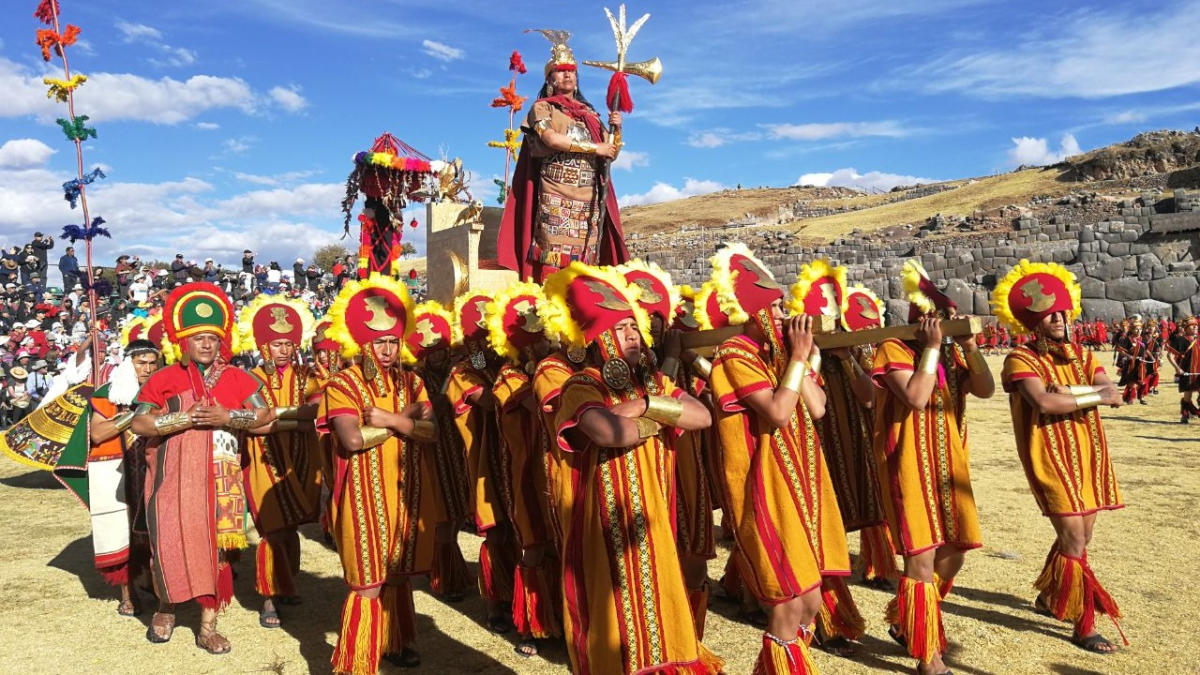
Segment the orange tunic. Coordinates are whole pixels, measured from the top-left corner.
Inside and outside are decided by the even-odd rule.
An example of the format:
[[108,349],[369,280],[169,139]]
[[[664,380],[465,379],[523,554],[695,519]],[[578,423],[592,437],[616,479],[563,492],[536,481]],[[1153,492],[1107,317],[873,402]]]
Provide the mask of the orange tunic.
[[[260,535],[266,536],[278,531],[316,520],[320,505],[320,472],[323,462],[320,445],[315,430],[278,431],[266,436],[244,435],[244,458],[243,475],[248,488],[250,511]],[[299,406],[310,401],[321,392],[318,382],[305,367],[290,366],[270,376],[261,366],[250,371],[263,385],[262,389],[270,407]]]
[[[688,555],[706,559],[716,558],[713,516],[713,494],[710,488],[709,463],[716,441],[715,430],[711,428],[685,432],[675,441],[677,499],[676,508],[677,543],[681,555]],[[689,372],[684,372],[678,383],[695,396],[699,397],[707,385],[702,379]]]
[[[353,453],[339,446],[336,433],[330,433],[334,454],[334,470],[331,483],[333,533],[348,585],[356,590],[378,587],[391,575],[406,575],[427,572],[431,567],[434,545],[433,531],[438,511],[435,492],[432,488],[433,473],[432,460],[419,444],[394,435],[377,447]],[[353,415],[361,426],[363,412],[373,406],[389,412],[398,412],[411,403],[430,404],[421,380],[411,370],[403,370],[398,383],[383,375],[388,382],[387,391],[376,391],[364,377],[358,364],[335,373],[327,384],[319,417],[322,424],[331,430],[333,417]]]
[[776,428],[745,405],[746,398],[755,391],[774,391],[781,376],[763,359],[761,347],[745,335],[726,340],[715,353],[711,382],[717,406],[717,424],[721,445],[717,473],[721,477],[722,503],[729,511],[737,545],[738,567],[752,593],[763,603],[774,604],[797,597],[819,586],[822,575],[849,576],[850,564],[843,523],[813,421],[801,399],[786,428]]
[[508,516],[512,522],[522,549],[549,541],[548,523],[546,519],[547,503],[547,489],[544,457],[547,440],[543,426],[534,411],[526,407],[534,393],[530,377],[516,366],[505,364],[501,368],[493,390],[497,403],[500,437],[502,481],[504,485],[500,491],[504,497]]
[[1017,382],[1023,379],[1038,378],[1045,385],[1092,385],[1097,374],[1104,372],[1091,351],[1071,344],[1064,345],[1070,353],[1070,360],[1060,355],[1038,353],[1032,343],[1017,348],[1006,357],[1002,373],[1003,387],[1010,395],[1010,406],[1017,449],[1031,489],[1044,515],[1087,515],[1097,511],[1123,508],[1123,503],[1109,456],[1106,439],[1098,407],[1062,415],[1049,415],[1038,412],[1017,390]]
[[877,470],[872,447],[872,412],[861,405],[851,386],[856,374],[850,361],[830,355],[823,360],[821,373],[827,398],[825,415],[817,424],[818,433],[846,530],[850,532],[883,522],[884,518],[879,496]]
[[708,671],[709,656],[696,637],[671,525],[674,468],[667,430],[632,448],[599,448],[573,429],[585,412],[651,394],[680,397],[683,393],[659,373],[646,387],[636,385],[624,394],[613,393],[605,384],[597,368],[587,368],[566,382],[557,419],[558,443],[564,455],[574,502],[560,510],[564,517],[564,624],[574,673],[639,673],[660,670],[667,666]]
[[575,372],[575,367],[561,354],[552,354],[538,363],[532,382],[534,392],[541,407],[541,421],[548,442],[545,459],[547,490],[549,509],[547,515],[556,547],[561,553],[562,539],[562,509],[569,509],[573,500],[570,491],[569,471],[565,464],[564,456],[557,442],[548,441],[557,437],[556,418],[561,402],[562,387]]
[[965,414],[966,385],[970,374],[961,350],[956,344],[951,352],[943,347],[937,384],[925,409],[914,411],[894,395],[883,380],[892,371],[914,371],[918,354],[901,340],[889,339],[881,343],[876,355],[872,374],[879,386],[876,393],[874,450],[880,477],[881,498],[897,552],[911,556],[947,543],[962,549],[981,547],[981,533],[970,479]]
[[454,422],[460,432],[466,452],[467,468],[473,501],[473,509],[477,531],[481,533],[505,521],[505,509],[498,493],[498,432],[494,414],[469,401],[469,397],[478,392],[491,388],[491,380],[465,362],[460,362],[452,368],[446,383],[446,394],[454,410]]

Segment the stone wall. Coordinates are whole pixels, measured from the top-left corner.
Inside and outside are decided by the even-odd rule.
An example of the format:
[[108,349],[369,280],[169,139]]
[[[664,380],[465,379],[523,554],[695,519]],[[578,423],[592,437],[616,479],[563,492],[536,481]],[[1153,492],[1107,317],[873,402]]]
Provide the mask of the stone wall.
[[1100,222],[1084,223],[1063,222],[1062,218],[1017,218],[1008,231],[935,238],[909,237],[885,239],[863,236],[816,246],[800,245],[791,235],[753,227],[733,227],[710,231],[693,230],[671,235],[630,241],[633,254],[655,262],[671,272],[677,283],[700,284],[710,276],[709,257],[721,241],[743,241],[769,265],[781,282],[791,283],[805,261],[824,256],[848,268],[850,282],[866,285],[888,301],[888,321],[904,321],[908,303],[903,300],[898,270],[907,258],[918,257],[934,281],[965,311],[975,314],[990,314],[989,295],[997,280],[1021,259],[1062,263],[1075,273],[1082,287],[1084,318],[1120,319],[1132,314],[1182,317],[1200,313],[1200,280],[1196,260],[1200,253],[1200,195],[1178,189],[1172,198],[1158,204],[1170,206],[1171,213],[1158,213],[1155,207],[1127,203]]

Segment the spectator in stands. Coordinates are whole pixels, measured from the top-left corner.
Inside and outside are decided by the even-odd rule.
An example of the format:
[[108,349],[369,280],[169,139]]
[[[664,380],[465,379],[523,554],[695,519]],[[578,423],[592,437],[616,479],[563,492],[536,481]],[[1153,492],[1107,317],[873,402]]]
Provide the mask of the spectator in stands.
[[117,297],[123,299],[129,297],[129,290],[133,280],[135,268],[130,262],[130,256],[126,255],[121,255],[116,260],[114,271],[116,279],[117,293]]
[[220,273],[220,269],[214,265],[214,260],[211,258],[206,258],[203,270],[202,271],[202,280],[206,282],[217,284],[219,281]]
[[170,269],[176,283],[186,283],[188,280],[188,265],[185,261],[182,253],[178,253],[171,264]]
[[41,302],[46,292],[46,287],[43,282],[41,273],[37,272],[32,272],[29,283],[25,287],[27,294],[32,295],[34,302]]
[[64,255],[60,257],[58,265],[59,271],[62,277],[62,286],[64,289],[73,287],[80,279],[80,270],[74,247],[70,246],[65,249]]
[[33,254],[30,246],[26,246],[26,250],[22,252],[24,256],[20,268],[21,286],[28,286],[33,274],[40,274],[40,268],[37,256]]
[[307,289],[307,278],[305,274],[304,261],[302,258],[297,258],[293,266],[293,287],[302,290]]
[[255,254],[251,250],[247,249],[243,251],[242,268],[243,273],[252,274],[255,272],[254,263]]
[[35,232],[33,239],[30,245],[33,254],[39,261],[38,271],[45,279],[48,269],[48,251],[54,247],[53,237],[45,236],[40,232]]

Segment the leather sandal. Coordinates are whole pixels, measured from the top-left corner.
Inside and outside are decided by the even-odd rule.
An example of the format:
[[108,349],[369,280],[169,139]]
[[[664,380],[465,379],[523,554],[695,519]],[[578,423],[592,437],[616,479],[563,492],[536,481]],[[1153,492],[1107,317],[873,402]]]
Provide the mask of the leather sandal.
[[[148,641],[155,644],[162,644],[167,642],[171,639],[175,625],[175,614],[171,613],[155,612],[151,618],[150,625],[148,626],[146,636]],[[166,632],[160,636],[159,632]]]
[[197,646],[210,654],[219,655],[231,652],[231,643],[216,631],[216,621],[210,622],[201,622],[200,627],[195,640]]

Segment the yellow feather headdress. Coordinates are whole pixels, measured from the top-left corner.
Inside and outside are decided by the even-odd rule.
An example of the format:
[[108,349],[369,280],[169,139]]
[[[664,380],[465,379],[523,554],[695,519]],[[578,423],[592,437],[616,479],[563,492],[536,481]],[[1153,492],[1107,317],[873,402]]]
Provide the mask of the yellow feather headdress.
[[[830,316],[839,317],[841,313],[841,305],[846,295],[847,271],[844,266],[835,266],[826,258],[819,258],[802,265],[795,282],[790,289],[786,303],[789,313],[793,315],[805,314],[806,300],[813,289],[813,284],[819,280],[828,277],[832,278],[837,287],[831,290],[838,295],[834,297],[825,296],[826,303],[821,313]],[[821,288],[829,288],[826,284]]]

